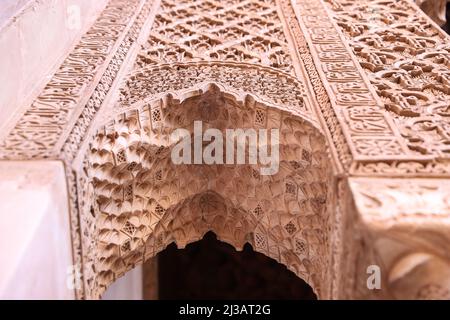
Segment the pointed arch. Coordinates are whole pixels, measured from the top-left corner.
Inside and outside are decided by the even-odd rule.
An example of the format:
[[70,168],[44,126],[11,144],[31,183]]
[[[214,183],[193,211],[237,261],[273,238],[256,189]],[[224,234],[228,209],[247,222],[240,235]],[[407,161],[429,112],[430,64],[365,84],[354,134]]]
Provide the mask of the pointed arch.
[[[92,298],[98,297],[116,279],[135,266],[154,256],[172,242],[181,247],[198,240],[208,231],[216,233],[219,239],[232,245],[239,251],[247,241],[258,251],[282,263],[311,285],[318,297],[324,294],[330,254],[328,241],[331,224],[327,207],[331,166],[324,136],[315,121],[311,109],[294,79],[278,73],[276,77],[261,76],[262,89],[248,90],[235,84],[233,88],[219,77],[184,86],[178,90],[166,90],[163,94],[152,92],[152,87],[157,88],[157,83],[145,82],[127,83],[127,88],[146,90],[149,96],[126,105],[96,131],[85,158],[86,188],[81,196],[90,221],[84,221],[84,226],[92,226],[85,236],[91,239],[88,246],[84,272],[86,288]],[[202,121],[205,128],[216,128],[222,133],[229,129],[279,129],[279,171],[273,175],[260,175],[261,164],[226,165],[187,164],[175,165],[171,159],[171,150],[175,144],[169,138],[174,129],[183,128],[193,135],[193,121]],[[276,104],[276,92],[269,81],[281,76],[284,85],[294,80],[291,92],[298,100],[292,100],[291,105]],[[136,82],[135,74],[129,77]],[[238,76],[233,73],[229,78]],[[245,83],[245,74],[241,74]]]

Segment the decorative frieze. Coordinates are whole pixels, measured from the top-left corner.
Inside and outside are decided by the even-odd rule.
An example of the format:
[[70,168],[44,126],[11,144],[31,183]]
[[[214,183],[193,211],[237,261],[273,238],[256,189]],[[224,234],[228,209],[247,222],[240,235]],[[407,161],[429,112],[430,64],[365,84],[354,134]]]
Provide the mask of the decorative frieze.
[[[117,63],[111,62],[111,56],[116,50],[121,57],[127,51],[119,50],[123,41],[123,32],[140,6],[140,0],[111,0],[94,24],[67,57],[40,94],[20,119],[12,131],[0,145],[0,157],[4,159],[58,158],[60,151],[56,149],[59,141],[65,137],[70,129],[69,124],[74,122],[83,110],[86,103],[89,106],[103,99],[107,88],[111,85],[118,68]],[[100,78],[106,80],[95,90]],[[91,99],[87,101],[87,98],[92,94]]]

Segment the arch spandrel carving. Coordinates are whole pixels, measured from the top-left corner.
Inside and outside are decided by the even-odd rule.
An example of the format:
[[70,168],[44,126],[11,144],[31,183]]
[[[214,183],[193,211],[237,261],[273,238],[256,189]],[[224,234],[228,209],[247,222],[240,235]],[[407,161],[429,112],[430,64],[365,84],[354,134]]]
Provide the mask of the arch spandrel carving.
[[[258,250],[282,263],[310,283],[320,298],[408,298],[447,297],[448,286],[436,284],[433,270],[448,280],[449,261],[448,182],[450,178],[448,108],[448,37],[410,1],[377,1],[317,0],[197,0],[130,1],[112,0],[32,105],[0,144],[1,159],[62,159],[66,164],[70,198],[74,261],[82,266],[84,283],[77,293],[79,298],[97,298],[114,279],[174,241],[181,247],[200,238],[207,230],[214,230],[219,238],[239,248],[248,241]],[[227,128],[279,128],[281,164],[278,174],[269,177],[258,175],[259,166],[198,165],[194,170],[188,165],[174,166],[169,160],[169,132],[182,126],[192,134],[192,122],[198,119],[222,131]],[[384,274],[381,291],[367,289],[367,265],[378,264]],[[413,243],[407,238],[415,230]],[[413,278],[417,287],[408,286]]]
[[271,68],[245,63],[227,63],[214,61],[210,62],[184,63],[166,64],[156,67],[141,68],[129,75],[120,91],[120,96],[115,105],[116,112],[139,105],[145,104],[147,100],[170,93],[180,100],[193,93],[192,88],[196,87],[199,92],[213,84],[220,87],[242,103],[247,99],[252,99],[252,96],[257,96],[259,101],[274,108],[282,109],[296,115],[306,119],[320,128],[318,121],[314,113],[312,104],[309,100],[308,93],[304,84],[296,78]]

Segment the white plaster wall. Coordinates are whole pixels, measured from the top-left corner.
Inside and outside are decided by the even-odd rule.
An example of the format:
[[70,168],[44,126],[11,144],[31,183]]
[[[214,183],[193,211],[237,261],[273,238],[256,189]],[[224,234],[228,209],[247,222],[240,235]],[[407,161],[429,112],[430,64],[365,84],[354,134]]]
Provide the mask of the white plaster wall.
[[128,272],[122,277],[116,280],[108,289],[102,296],[102,300],[143,300],[143,277],[142,266],[138,266]]
[[[28,106],[44,87],[58,67],[79,39],[92,24],[105,6],[108,0],[22,0],[14,6],[8,0],[0,8],[4,12],[0,14],[0,138],[4,132],[8,132],[23,111],[24,107]],[[74,28],[77,24],[73,23],[73,13],[78,11],[73,9],[73,5],[80,9],[79,28]]]
[[0,299],[74,299],[73,287],[68,286],[68,269],[73,265],[71,245],[67,188],[63,164],[58,161],[0,161]]

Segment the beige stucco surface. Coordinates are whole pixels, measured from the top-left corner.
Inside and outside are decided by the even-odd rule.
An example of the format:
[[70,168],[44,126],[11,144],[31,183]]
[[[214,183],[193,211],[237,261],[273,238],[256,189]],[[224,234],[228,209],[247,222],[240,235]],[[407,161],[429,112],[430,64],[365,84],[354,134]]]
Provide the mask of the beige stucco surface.
[[138,266],[114,282],[103,295],[102,298],[104,300],[143,300],[143,275],[142,266]]

